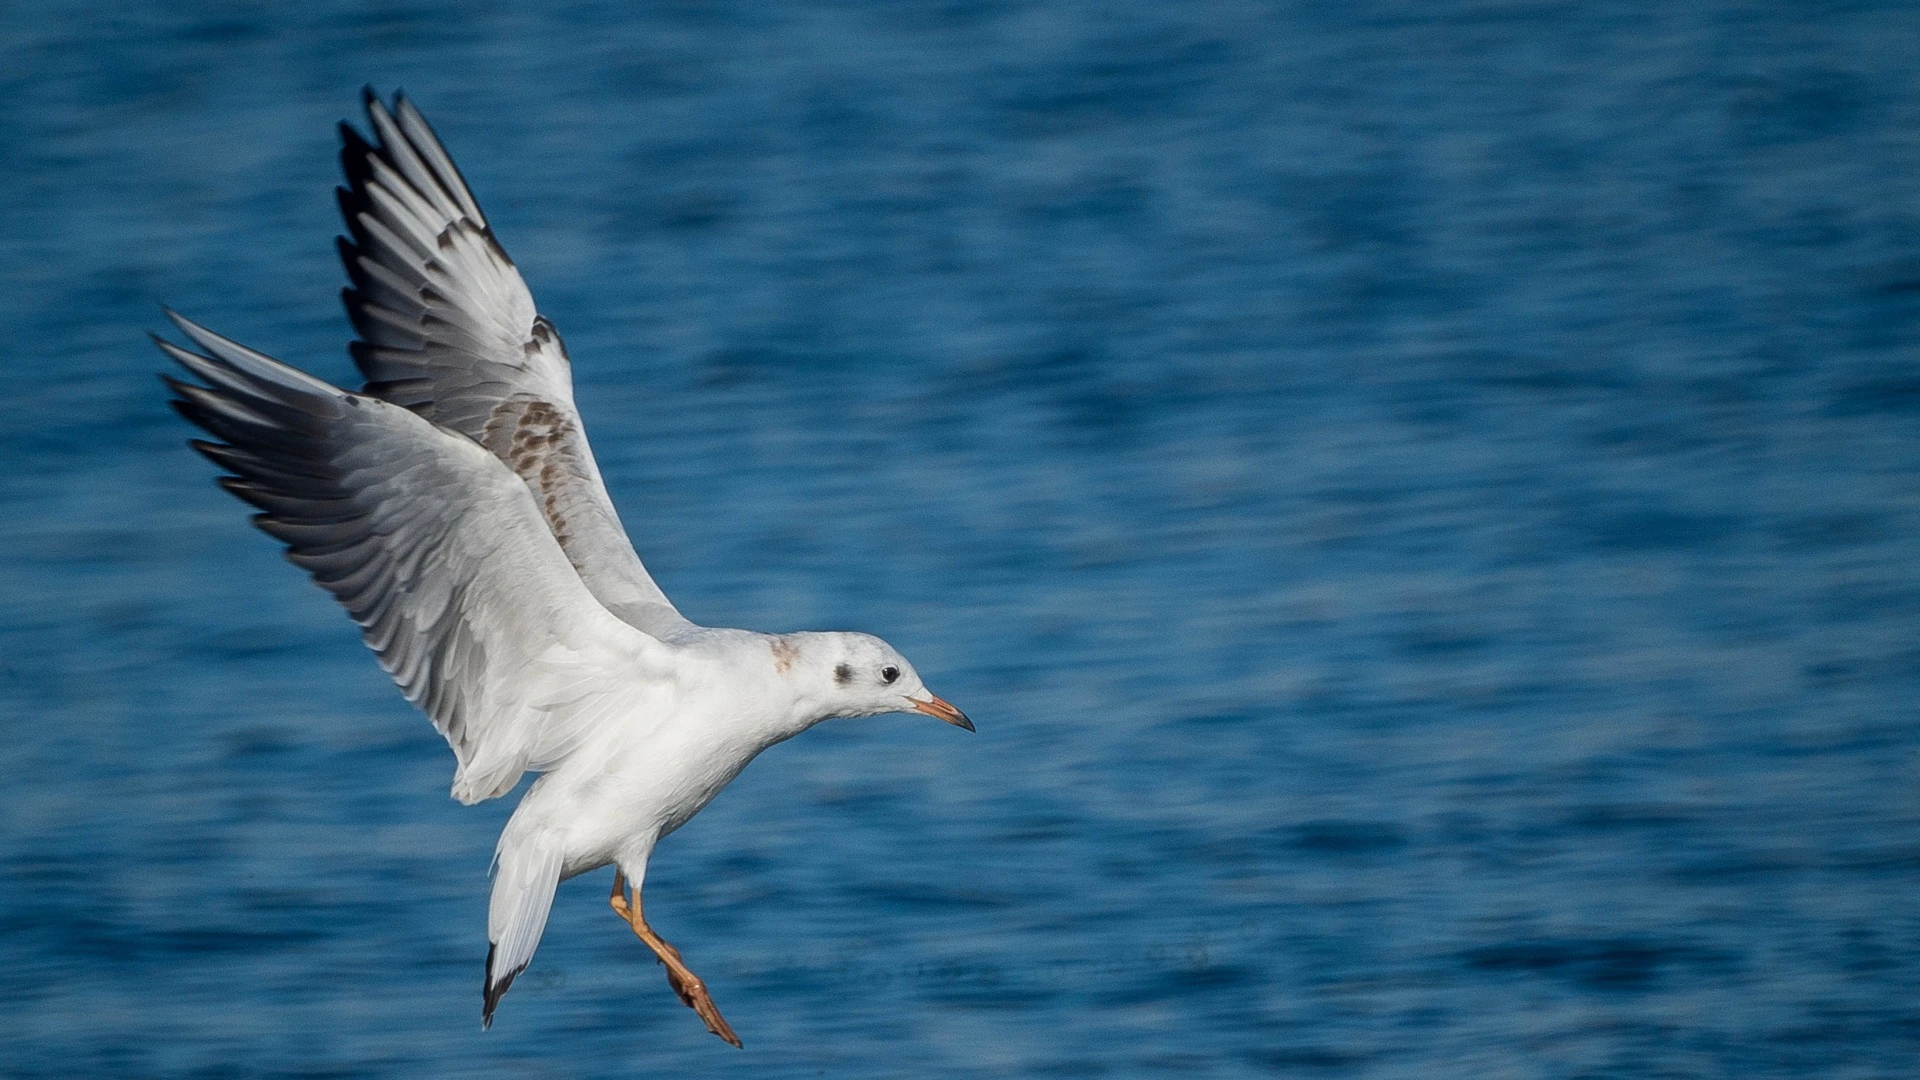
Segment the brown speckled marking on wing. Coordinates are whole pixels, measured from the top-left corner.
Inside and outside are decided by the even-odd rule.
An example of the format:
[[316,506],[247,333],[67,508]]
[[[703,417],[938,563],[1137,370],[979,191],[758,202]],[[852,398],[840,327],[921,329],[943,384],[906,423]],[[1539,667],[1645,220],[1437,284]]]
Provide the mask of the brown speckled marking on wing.
[[483,444],[512,468],[530,486],[555,538],[572,558],[571,537],[561,497],[567,493],[567,477],[582,478],[577,445],[580,432],[566,411],[531,395],[519,394],[502,402],[491,411],[485,430]]
[[413,106],[397,95],[391,108],[369,93],[366,104],[373,141],[343,124],[342,162],[348,181],[339,198],[349,234],[338,246],[352,285],[342,294],[359,336],[350,349],[367,382],[366,391],[482,443],[522,478],[582,582],[616,617],[653,636],[671,635],[689,626],[642,565],[605,490],[580,417],[571,404],[571,366],[561,335],[543,315],[445,149]]

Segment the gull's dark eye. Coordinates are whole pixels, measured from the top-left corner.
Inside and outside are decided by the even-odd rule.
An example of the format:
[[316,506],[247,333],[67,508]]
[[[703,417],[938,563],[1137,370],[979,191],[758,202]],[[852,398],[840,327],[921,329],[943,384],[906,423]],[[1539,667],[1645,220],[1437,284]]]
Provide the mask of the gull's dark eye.
[[900,673],[898,668],[891,665],[882,668],[880,674],[881,681],[885,684],[891,684],[898,679]]

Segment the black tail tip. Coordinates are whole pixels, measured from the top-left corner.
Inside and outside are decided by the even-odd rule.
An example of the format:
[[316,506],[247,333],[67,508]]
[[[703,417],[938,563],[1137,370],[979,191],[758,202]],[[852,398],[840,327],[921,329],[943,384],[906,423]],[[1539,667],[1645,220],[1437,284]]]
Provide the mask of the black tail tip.
[[495,980],[493,973],[494,963],[498,945],[490,943],[483,980],[483,1030],[489,1029],[498,1003],[508,990],[519,973],[525,969],[525,964]]
[[[483,971],[483,1031],[490,1028],[493,1015],[501,994],[495,992],[492,982],[492,969],[497,947],[491,942]],[[370,85],[367,90],[371,90]]]

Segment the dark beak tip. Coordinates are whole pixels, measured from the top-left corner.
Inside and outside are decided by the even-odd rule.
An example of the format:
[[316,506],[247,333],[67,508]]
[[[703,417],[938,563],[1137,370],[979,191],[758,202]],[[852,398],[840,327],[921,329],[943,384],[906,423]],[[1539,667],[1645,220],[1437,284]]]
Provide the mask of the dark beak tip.
[[907,699],[914,710],[934,717],[954,726],[963,728],[970,732],[975,731],[974,725],[962,711],[940,698],[931,695],[926,701],[911,698]]

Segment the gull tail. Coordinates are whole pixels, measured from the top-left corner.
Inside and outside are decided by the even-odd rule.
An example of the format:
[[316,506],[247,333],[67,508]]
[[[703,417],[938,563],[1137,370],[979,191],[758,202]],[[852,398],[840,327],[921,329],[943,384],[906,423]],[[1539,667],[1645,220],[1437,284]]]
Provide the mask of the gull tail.
[[556,837],[542,831],[516,830],[511,820],[496,849],[494,880],[489,913],[489,950],[483,987],[483,1027],[490,1027],[495,1009],[517,975],[527,967],[543,933],[564,860]]

